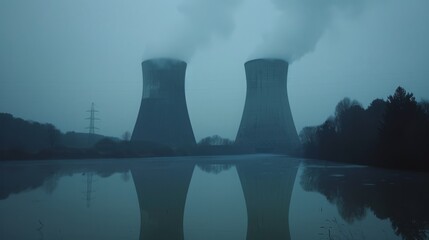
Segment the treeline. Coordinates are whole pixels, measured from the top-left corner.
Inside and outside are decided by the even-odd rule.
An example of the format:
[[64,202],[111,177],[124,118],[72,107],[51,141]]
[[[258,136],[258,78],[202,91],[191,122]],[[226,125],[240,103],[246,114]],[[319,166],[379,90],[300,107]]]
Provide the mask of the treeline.
[[43,159],[55,157],[66,158],[79,157],[93,157],[97,155],[97,152],[91,150],[99,140],[106,138],[105,136],[94,134],[70,132],[64,133],[60,132],[55,126],[49,123],[44,124],[36,122],[23,120],[7,113],[0,113],[0,159]]
[[429,168],[429,102],[425,101],[417,102],[412,93],[407,93],[403,88],[398,87],[393,95],[389,96],[387,100],[375,99],[365,110],[360,103],[346,98],[339,102],[335,110],[335,116],[329,118],[320,126],[304,128],[300,133],[300,137],[303,144],[303,153],[305,157],[379,166],[399,168],[409,168],[416,169]]
[[184,148],[174,148],[164,145],[146,141],[134,142],[130,142],[128,137],[124,138],[125,140],[94,134],[70,132],[62,133],[53,124],[43,124],[16,118],[12,114],[0,113],[0,160],[17,160],[40,159],[71,159],[94,158],[121,158],[140,157],[163,156],[215,155],[230,154],[239,154],[244,151],[233,146],[233,141],[216,135],[204,138],[195,146]]
[[43,124],[35,122],[26,121],[22,119],[13,117],[11,114],[4,113],[0,113],[0,150],[25,150],[31,152],[37,151],[43,149],[52,148],[59,144],[61,137],[61,132],[51,124]]
[[234,141],[231,140],[227,138],[222,138],[222,137],[218,135],[214,135],[212,136],[206,137],[200,140],[198,143],[199,146],[229,146],[234,144]]
[[243,149],[234,145],[234,141],[227,138],[222,138],[221,136],[217,135],[212,135],[214,136],[209,136],[202,139],[197,143],[197,146],[192,149],[192,155],[234,155],[246,153],[246,149]]

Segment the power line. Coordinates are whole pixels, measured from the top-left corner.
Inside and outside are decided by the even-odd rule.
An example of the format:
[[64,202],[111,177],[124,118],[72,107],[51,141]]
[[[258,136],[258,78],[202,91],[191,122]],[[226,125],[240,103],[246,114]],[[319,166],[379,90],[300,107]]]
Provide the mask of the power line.
[[95,127],[95,122],[96,120],[100,120],[98,117],[97,119],[95,115],[98,111],[95,109],[94,104],[93,102],[91,105],[91,109],[85,112],[89,112],[90,114],[91,115],[87,118],[89,121],[89,127],[85,128],[88,129],[89,129],[89,135],[94,135],[96,130],[99,128]]

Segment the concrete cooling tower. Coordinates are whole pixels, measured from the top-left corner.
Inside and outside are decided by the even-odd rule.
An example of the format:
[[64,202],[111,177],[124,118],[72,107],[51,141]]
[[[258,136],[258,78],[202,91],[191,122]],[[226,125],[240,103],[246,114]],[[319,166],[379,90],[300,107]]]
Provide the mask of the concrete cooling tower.
[[188,113],[185,96],[185,86],[186,62],[178,60],[166,58],[149,59],[142,62],[143,80],[143,91],[140,109],[131,139],[133,142],[146,141],[161,144],[175,148],[191,146],[196,144]]
[[278,59],[255,59],[245,63],[245,68],[247,84],[247,91],[245,105],[243,114],[236,140],[237,145],[249,148],[254,151],[271,152],[280,152],[291,153],[295,151],[299,148],[300,144],[292,116],[288,99],[287,88],[287,80],[288,64],[286,61]]

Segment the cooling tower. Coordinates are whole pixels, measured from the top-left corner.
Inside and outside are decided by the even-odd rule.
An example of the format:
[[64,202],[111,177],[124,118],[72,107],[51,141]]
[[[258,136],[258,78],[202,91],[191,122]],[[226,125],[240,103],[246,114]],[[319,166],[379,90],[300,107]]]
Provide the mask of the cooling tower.
[[185,86],[186,62],[178,60],[166,58],[149,59],[142,62],[143,80],[143,91],[140,109],[131,140],[135,142],[140,141],[147,141],[165,145],[175,148],[191,146],[196,144],[188,113],[185,96]]
[[236,145],[247,147],[255,151],[292,153],[298,149],[300,144],[292,116],[288,99],[287,88],[287,80],[288,64],[286,61],[278,59],[255,59],[245,63],[245,67],[247,84],[247,89],[245,105],[239,130],[236,139]]

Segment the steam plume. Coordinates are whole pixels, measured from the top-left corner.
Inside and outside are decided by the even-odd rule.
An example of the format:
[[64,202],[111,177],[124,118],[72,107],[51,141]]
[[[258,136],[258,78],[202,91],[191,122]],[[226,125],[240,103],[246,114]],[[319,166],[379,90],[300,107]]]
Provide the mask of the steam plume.
[[212,37],[228,37],[232,32],[234,28],[234,13],[243,0],[184,0],[177,8],[181,18],[171,21],[170,25],[171,29],[163,29],[165,35],[155,38],[146,45],[145,58],[160,57],[174,57],[189,61],[198,49],[210,43]]
[[273,31],[264,36],[264,40],[262,44],[256,51],[254,57],[267,57],[280,58],[292,62],[299,59],[306,54],[314,50],[318,42],[339,12],[348,16],[356,16],[369,4],[369,0],[270,0],[280,12],[277,23],[274,28]]

